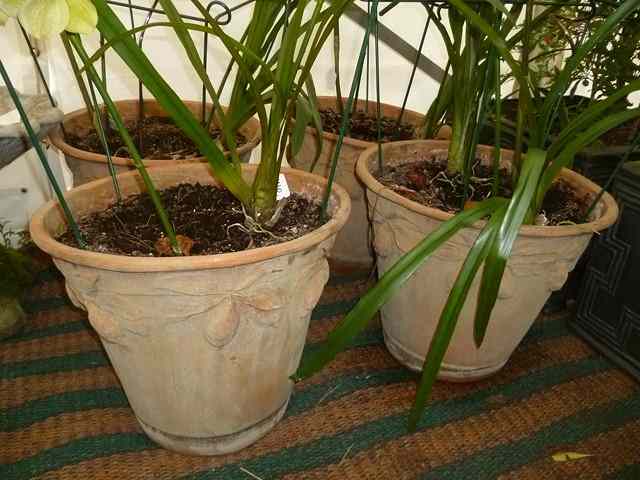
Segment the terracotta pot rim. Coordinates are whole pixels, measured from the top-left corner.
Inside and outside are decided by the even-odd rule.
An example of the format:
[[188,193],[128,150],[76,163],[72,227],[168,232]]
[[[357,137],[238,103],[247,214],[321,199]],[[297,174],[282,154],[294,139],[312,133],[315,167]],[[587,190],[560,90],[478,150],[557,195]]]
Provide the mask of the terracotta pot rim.
[[[350,214],[351,204],[348,193],[341,187],[334,183],[333,187],[332,198],[336,206],[331,219],[319,228],[299,238],[275,245],[243,251],[213,255],[181,257],[135,257],[86,251],[58,242],[46,228],[45,219],[55,209],[59,208],[56,200],[52,200],[40,208],[33,216],[30,222],[30,233],[35,245],[53,257],[75,264],[107,270],[125,272],[155,272],[188,271],[208,269],[219,269],[252,264],[289,254],[308,250],[337,233],[346,222]],[[282,172],[289,178],[296,177],[306,182],[322,187],[326,185],[326,180],[320,176],[289,168],[283,168]],[[68,192],[66,197],[90,195],[95,188],[112,181],[109,176],[83,185]],[[177,169],[181,171],[201,169],[211,175],[209,164],[193,163],[188,165],[178,165],[150,168],[149,172],[153,178],[153,172]],[[118,175],[118,179],[140,175],[136,170]],[[257,165],[244,164],[242,170],[251,172],[257,170]]]
[[[614,199],[609,193],[605,192],[599,203],[603,208],[602,216],[591,222],[579,225],[545,226],[523,225],[519,235],[529,237],[560,237],[575,236],[602,231],[616,222],[619,212],[618,206]],[[377,146],[366,149],[360,156],[356,165],[356,175],[365,184],[366,188],[394,203],[416,213],[437,220],[444,221],[454,218],[453,214],[412,201],[388,188],[376,180],[369,170],[369,160],[377,154]],[[571,185],[589,193],[597,194],[601,191],[601,187],[579,174],[568,169],[563,169],[559,177],[568,181]],[[411,141],[392,142],[382,146],[383,150],[389,150],[402,146],[413,145],[426,147],[431,150],[438,149],[446,149],[450,142],[445,140],[409,140]],[[487,222],[479,221],[468,228],[482,229]],[[493,147],[481,145],[478,147],[493,149]]]
[[[365,149],[377,144],[374,142],[369,142],[345,136],[344,139],[344,144],[357,148]],[[317,99],[319,104],[321,105],[325,102],[331,102],[335,103],[336,96],[318,96]],[[322,136],[324,140],[337,141],[340,135],[328,132],[323,132]],[[424,115],[409,109],[405,109],[405,114],[408,114],[409,116],[424,117]],[[381,106],[384,108],[396,109],[399,113],[400,107],[390,104],[381,102]],[[312,127],[307,127],[306,132],[313,136],[317,136],[316,130]],[[362,104],[366,103],[366,100],[358,99],[358,104]],[[375,101],[369,100],[369,104],[377,105]],[[343,97],[343,101],[346,102],[348,98]]]
[[[107,164],[107,156],[79,149],[66,142],[63,135],[61,126],[52,130],[49,136],[51,143],[66,155],[81,160],[89,162]],[[255,127],[255,135],[237,150],[239,156],[255,149],[261,140],[261,131],[259,122],[256,118],[252,117],[242,126]],[[206,157],[195,157],[187,159],[143,159],[144,163],[146,167],[166,166],[167,162],[180,163],[206,162]],[[66,125],[66,123],[79,117],[87,116],[87,108],[82,108],[65,114],[62,125]],[[112,161],[114,165],[120,166],[133,167],[134,165],[131,158],[112,156]],[[137,104],[138,100],[121,100],[115,102],[116,106],[128,105],[135,103]],[[199,107],[202,102],[192,101],[184,101],[185,105],[195,107]],[[158,104],[157,100],[151,99],[145,99],[144,104]],[[225,151],[225,155],[229,153]]]

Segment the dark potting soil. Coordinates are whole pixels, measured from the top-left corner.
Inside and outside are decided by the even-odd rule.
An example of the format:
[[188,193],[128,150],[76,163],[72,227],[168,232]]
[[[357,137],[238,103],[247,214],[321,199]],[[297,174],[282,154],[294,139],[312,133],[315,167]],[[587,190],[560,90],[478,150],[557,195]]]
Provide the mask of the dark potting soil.
[[[360,140],[372,142],[376,142],[378,138],[378,123],[375,108],[367,112],[360,110],[354,112],[350,120],[348,133],[348,137]],[[383,143],[391,141],[411,140],[416,138],[415,128],[412,124],[402,123],[397,127],[397,118],[384,116],[380,119],[381,129],[381,137]],[[338,135],[342,122],[342,115],[337,111],[333,109],[321,109],[319,112],[321,116],[323,129],[324,131]]]
[[[377,180],[397,193],[411,200],[430,207],[453,213],[461,211],[464,199],[464,181],[461,173],[451,177],[446,171],[446,161],[434,161],[430,160],[385,167],[382,174],[374,173]],[[553,184],[546,196],[540,213],[546,217],[546,225],[557,225],[567,223],[581,223],[590,205],[590,199],[579,196],[566,182],[559,180]],[[492,169],[477,162],[473,167],[469,187],[468,201],[475,202],[486,199],[492,194],[493,186]],[[498,196],[508,198],[512,197],[513,189],[511,178],[506,169],[500,169]]]
[[[280,243],[300,237],[322,225],[319,205],[297,194],[290,196],[275,225],[268,229],[248,228],[241,203],[226,190],[199,184],[182,184],[159,192],[163,203],[185,253],[191,255],[209,255],[247,250]],[[145,193],[129,197],[105,210],[80,219],[79,226],[90,251],[131,256],[162,256],[171,254],[159,220],[149,196]],[[77,246],[72,233],[68,231],[58,239],[68,245]]]
[[[138,120],[126,122],[126,126],[136,145],[140,150],[143,158],[152,160],[167,159],[177,160],[195,158],[202,156],[194,142],[179,129],[170,118],[153,116],[144,118],[141,129]],[[104,147],[96,130],[92,129],[88,134],[80,136],[68,131],[66,137],[66,142],[78,149],[100,154],[105,154]],[[111,155],[126,158],[130,158],[129,152],[117,131],[112,129],[107,132],[107,141]],[[239,147],[248,141],[239,131],[236,135],[236,142]],[[221,135],[220,129],[212,127],[210,136],[217,141]],[[142,129],[142,141],[140,146],[140,133]]]

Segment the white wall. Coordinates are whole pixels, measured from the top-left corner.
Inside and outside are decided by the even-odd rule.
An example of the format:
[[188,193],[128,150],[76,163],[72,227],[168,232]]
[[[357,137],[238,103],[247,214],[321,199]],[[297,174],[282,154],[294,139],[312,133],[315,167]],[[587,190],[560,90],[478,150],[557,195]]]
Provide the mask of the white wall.
[[[167,29],[152,29],[145,36],[145,49],[156,66],[171,80],[171,84],[183,98],[196,100],[200,98],[201,87],[180,46]],[[44,44],[42,58],[50,67],[53,83],[62,107],[66,111],[82,107],[82,101],[78,93],[61,44],[57,38]],[[399,104],[402,100],[412,67],[386,46],[381,45],[381,59],[382,99],[387,102]],[[426,18],[424,8],[417,5],[399,6],[384,17],[383,21],[417,48]],[[364,31],[345,17],[341,22],[342,44],[342,74],[343,92],[348,92]],[[137,82],[115,55],[111,54],[108,59],[110,89],[115,99],[137,98]],[[333,56],[329,40],[313,71],[319,94],[334,95]],[[415,85],[409,101],[409,108],[425,112],[436,93],[437,83],[418,71]],[[221,77],[229,57],[219,43],[211,39],[208,59],[210,76],[215,80]],[[437,34],[432,31],[425,45],[425,53],[442,66],[445,62],[445,51]],[[238,36],[245,26],[250,14],[250,6],[235,13],[231,24],[224,27],[226,32],[233,36]],[[184,13],[193,13],[189,2],[182,0],[175,1]],[[128,12],[123,9],[117,9],[123,21],[128,22]],[[85,40],[91,48],[97,45],[97,36]],[[202,35],[193,33],[197,46],[202,46]],[[141,13],[135,16],[136,25],[140,25],[145,18]],[[373,83],[373,55],[371,60],[371,77]],[[158,21],[162,16],[155,16],[153,20]],[[371,95],[376,95],[372,88]]]

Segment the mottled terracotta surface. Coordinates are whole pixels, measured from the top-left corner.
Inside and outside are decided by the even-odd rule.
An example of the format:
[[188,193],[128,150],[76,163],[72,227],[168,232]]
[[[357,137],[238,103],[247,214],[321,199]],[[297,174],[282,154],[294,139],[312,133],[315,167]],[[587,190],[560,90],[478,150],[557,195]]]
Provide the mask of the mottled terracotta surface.
[[[361,140],[345,137],[337,166],[335,181],[346,189],[351,197],[352,205],[352,213],[348,223],[338,236],[335,246],[331,254],[331,258],[343,262],[364,265],[373,265],[373,260],[367,215],[366,202],[364,194],[364,187],[355,176],[355,165],[363,151],[375,144]],[[331,163],[339,136],[325,131],[322,137],[322,151],[316,166],[313,172],[325,177],[329,176]],[[307,127],[302,148],[295,160],[297,168],[308,171],[311,167],[316,154],[316,138],[317,134],[315,128]],[[405,122],[418,126],[423,122],[424,116],[410,110],[405,110],[403,118]],[[400,108],[392,105],[381,104],[382,115],[397,119],[400,113]],[[336,97],[318,97],[319,108],[336,108]],[[369,101],[369,110],[375,113],[377,106],[376,101]],[[367,104],[365,100],[358,100],[358,109],[364,109]]]
[[[283,415],[293,386],[288,377],[295,371],[301,356],[311,312],[319,298],[329,275],[327,256],[337,233],[349,215],[349,197],[343,189],[335,187],[330,204],[333,218],[317,230],[296,240],[273,246],[236,253],[202,257],[136,258],[81,251],[58,243],[51,237],[63,227],[60,211],[56,204],[50,203],[37,212],[32,221],[31,234],[36,244],[51,255],[66,279],[67,291],[74,304],[87,310],[90,322],[98,333],[122,384],[132,407],[142,426],[152,438],[166,447],[183,452],[199,454],[220,454],[240,449],[264,435]],[[111,179],[107,178],[72,190],[68,196],[71,207],[78,215],[103,208],[113,201]],[[149,170],[158,188],[191,181],[215,183],[206,164],[191,164]],[[293,170],[284,170],[292,191],[319,198],[326,182],[320,177]],[[124,195],[140,191],[138,174],[129,173],[119,176]],[[244,166],[244,174],[252,176],[256,167]]]
[[[524,226],[516,242],[506,270],[484,344],[477,350],[473,337],[473,326],[479,278],[474,283],[462,312],[440,374],[441,378],[459,381],[479,379],[498,371],[507,361],[538,315],[551,292],[561,287],[594,233],[614,223],[618,214],[617,206],[611,195],[605,194],[597,208],[591,223],[581,225],[550,227]],[[382,309],[382,319],[387,346],[393,355],[411,369],[420,370],[444,305],[464,259],[482,227],[483,221],[472,227],[464,229],[454,236],[426,260],[423,265]],[[370,173],[377,163],[377,148],[371,148],[362,154],[357,164],[357,174],[367,187],[369,209],[374,230],[379,276],[385,273],[396,261],[452,215],[411,201],[384,187]],[[384,145],[384,159],[387,164],[400,164],[422,159],[431,154],[446,156],[448,143],[441,141],[410,141]],[[599,187],[576,173],[564,169],[561,176],[580,191],[595,193],[601,191]],[[479,154],[488,161],[491,157],[492,147],[480,147]],[[505,150],[502,161],[508,163],[511,153]]]
[[[65,140],[62,130],[58,128],[51,132],[50,137],[51,143],[65,154],[65,159],[74,177],[74,185],[78,186],[109,175],[107,156],[81,150],[69,144]],[[243,163],[248,163],[254,148],[260,143],[261,133],[259,121],[252,117],[240,130],[246,137],[247,143],[238,148],[238,155]],[[68,131],[74,131],[78,136],[93,129],[92,121],[85,108],[66,114],[63,121],[64,128]],[[138,100],[125,100],[116,102],[118,110],[125,121],[137,119],[139,106]],[[145,166],[150,167],[166,166],[181,163],[206,162],[205,157],[181,160],[166,159],[144,160]],[[135,168],[130,158],[113,156],[112,162],[117,173],[124,173]],[[154,100],[145,100],[144,107],[146,116],[167,116],[161,106]],[[198,120],[201,116],[201,102],[185,101],[185,105],[191,110]],[[210,112],[211,105],[207,105]]]

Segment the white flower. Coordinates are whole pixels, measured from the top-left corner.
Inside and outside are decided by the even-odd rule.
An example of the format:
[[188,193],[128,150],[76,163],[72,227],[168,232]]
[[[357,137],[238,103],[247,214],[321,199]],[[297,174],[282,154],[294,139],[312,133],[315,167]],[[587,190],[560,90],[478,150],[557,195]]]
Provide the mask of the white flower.
[[69,11],[69,21],[65,29],[70,32],[82,34],[87,34],[93,32],[97,26],[98,17],[96,9],[92,2],[88,0],[67,0]]
[[91,33],[95,28],[98,20],[96,8],[90,0],[0,0],[0,25],[6,23],[7,17],[19,17],[26,31],[38,39],[58,34],[65,30],[74,33]]
[[26,0],[0,0],[0,14],[4,16],[6,22],[6,17],[13,17],[17,16],[20,10],[24,4]]

